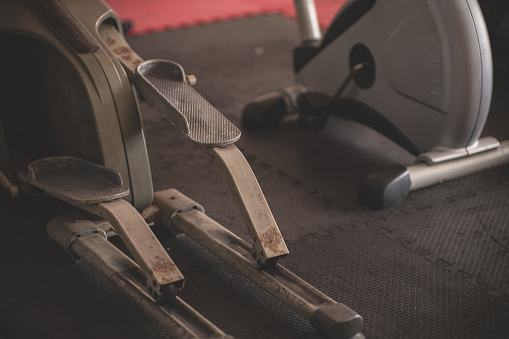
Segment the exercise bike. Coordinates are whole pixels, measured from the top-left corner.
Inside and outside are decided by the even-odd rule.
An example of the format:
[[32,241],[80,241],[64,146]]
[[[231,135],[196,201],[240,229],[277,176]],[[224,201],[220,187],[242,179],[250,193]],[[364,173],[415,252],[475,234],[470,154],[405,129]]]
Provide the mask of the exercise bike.
[[481,9],[476,0],[435,1],[431,0],[350,0],[343,5],[322,37],[313,0],[295,0],[302,44],[294,49],[293,60],[297,83],[293,85],[257,98],[245,107],[242,118],[244,127],[254,130],[277,127],[286,115],[297,114],[301,125],[310,130],[320,130],[333,115],[358,121],[383,134],[417,157],[413,166],[396,165],[368,176],[360,183],[358,199],[366,206],[377,209],[389,207],[405,199],[409,192],[509,161],[509,144],[490,137],[479,138],[488,116],[493,88],[493,70],[489,36]]
[[[330,338],[361,338],[362,318],[354,311],[317,290],[278,263],[289,251],[249,164],[234,144],[240,137],[240,131],[192,88],[196,78],[187,74],[179,64],[165,60],[142,60],[126,42],[118,16],[100,0],[4,0],[0,6],[0,38],[4,52],[0,58],[6,67],[0,82],[2,101],[0,120],[0,184],[9,199],[31,194],[47,194],[73,207],[72,213],[55,216],[47,225],[47,234],[75,259],[82,258],[105,276],[176,337],[218,338],[228,336],[179,297],[177,292],[184,287],[185,278],[150,229],[152,223],[165,225],[174,233],[184,233],[215,254],[307,319],[323,335]],[[147,152],[137,102],[137,92],[160,111],[173,126],[201,148],[223,169],[252,240],[250,245],[207,216],[202,206],[175,189],[153,192]],[[107,238],[119,235],[131,257],[112,244]]]

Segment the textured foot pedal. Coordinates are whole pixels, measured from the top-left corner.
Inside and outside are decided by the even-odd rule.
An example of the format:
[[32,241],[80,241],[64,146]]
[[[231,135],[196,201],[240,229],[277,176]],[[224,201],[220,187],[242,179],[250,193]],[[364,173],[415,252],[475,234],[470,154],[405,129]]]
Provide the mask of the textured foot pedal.
[[109,168],[73,157],[51,157],[33,161],[29,166],[30,179],[31,184],[41,189],[50,195],[75,205],[90,204],[109,201],[121,198],[125,196],[129,193],[129,189],[122,186],[122,180],[119,173]]
[[128,194],[129,190],[123,187],[120,174],[112,169],[73,157],[52,157],[34,161],[29,166],[31,184],[43,190],[50,195],[60,199],[98,216],[110,222],[145,275],[147,282],[147,289],[154,297],[162,302],[169,302],[175,299],[177,289],[183,288],[184,282],[183,276],[136,209],[126,201],[119,198]]
[[163,113],[172,124],[196,143],[209,146],[222,146],[234,143],[240,138],[240,130],[228,120],[186,82],[184,71],[181,66],[173,62],[164,60],[150,60],[139,65],[136,71],[134,82],[137,88],[146,99]]

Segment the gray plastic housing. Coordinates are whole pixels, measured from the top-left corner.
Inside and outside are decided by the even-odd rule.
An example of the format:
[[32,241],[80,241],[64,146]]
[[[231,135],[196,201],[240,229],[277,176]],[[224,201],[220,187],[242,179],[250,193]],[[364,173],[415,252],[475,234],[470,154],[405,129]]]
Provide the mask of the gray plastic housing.
[[350,70],[350,55],[354,46],[361,44],[368,48],[374,58],[376,71],[375,82],[368,88],[363,88],[353,81],[346,89],[343,96],[369,106],[387,119],[410,140],[418,151],[423,152],[438,146],[453,148],[463,148],[475,144],[485,124],[491,100],[493,71],[490,44],[487,30],[481,10],[476,0],[378,0],[372,8],[333,41],[326,46],[297,73],[297,80],[309,90],[321,92],[333,96]]
[[[50,155],[57,156],[75,156],[110,168],[120,173],[124,184],[130,193],[124,198],[139,210],[144,209],[153,202],[153,188],[147,151],[136,99],[129,80],[121,64],[109,50],[97,31],[98,27],[106,20],[121,29],[120,21],[115,13],[102,1],[60,0],[51,2],[64,11],[72,14],[67,18],[67,24],[76,24],[83,32],[70,37],[58,31],[59,26],[43,15],[52,9],[42,13],[27,3],[45,3],[38,1],[2,0],[2,11],[0,11],[0,38],[12,37],[19,40],[17,45],[20,49],[27,44],[36,50],[33,60],[35,65],[24,65],[21,60],[9,65],[10,68],[19,70],[35,68],[38,76],[31,77],[32,86],[38,80],[37,88],[45,99],[32,114],[43,115],[51,128],[45,134],[55,146]],[[93,48],[78,48],[84,44],[91,44]],[[35,100],[35,96],[29,97],[23,92],[27,100]],[[82,44],[77,44],[74,39],[79,39]]]

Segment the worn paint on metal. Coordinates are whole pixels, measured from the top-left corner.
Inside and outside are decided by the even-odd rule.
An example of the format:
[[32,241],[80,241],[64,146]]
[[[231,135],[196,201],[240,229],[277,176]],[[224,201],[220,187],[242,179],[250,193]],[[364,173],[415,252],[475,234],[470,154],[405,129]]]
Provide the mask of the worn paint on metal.
[[133,50],[127,46],[124,46],[115,39],[110,36],[106,38],[106,44],[110,47],[112,51],[118,58],[127,63],[128,61],[131,65],[136,66],[143,62]]
[[151,271],[150,273],[154,276],[162,277],[162,281],[167,281],[172,283],[177,282],[184,279],[177,266],[171,261],[166,259],[159,256],[155,256],[155,261],[150,264],[152,264],[150,267]]
[[160,212],[161,212],[159,207],[155,205],[150,205],[141,212],[141,215],[145,220],[149,226],[156,224],[160,222],[159,218],[160,216]]
[[283,244],[283,239],[277,227],[271,226],[268,230],[260,234],[260,240],[263,247],[267,248],[277,255],[283,255],[288,253],[283,249],[285,248],[281,249],[281,245]]
[[129,73],[133,76],[137,66],[143,62],[143,61],[130,47],[124,39],[120,32],[113,25],[107,24],[103,24],[100,28],[100,32],[102,37],[104,41],[108,47],[112,52],[121,62]]

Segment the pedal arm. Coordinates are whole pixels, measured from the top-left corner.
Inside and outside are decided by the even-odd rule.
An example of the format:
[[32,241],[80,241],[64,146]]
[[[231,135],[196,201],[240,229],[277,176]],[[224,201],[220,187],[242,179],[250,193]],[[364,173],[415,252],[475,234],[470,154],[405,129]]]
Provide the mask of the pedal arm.
[[253,245],[253,257],[262,265],[269,264],[285,256],[289,253],[287,247],[256,178],[248,162],[238,148],[234,145],[230,145],[226,147],[216,147],[208,148],[209,153],[226,174],[231,191],[235,199],[251,237]]
[[171,284],[178,288],[182,288],[184,284],[184,277],[150,229],[145,221],[133,206],[124,200],[120,199],[112,201],[100,203],[92,205],[81,205],[80,207],[92,213],[105,219],[111,224],[122,240],[135,260],[140,266],[147,280],[147,289],[155,296],[162,297],[164,288],[167,288]]
[[[362,318],[354,311],[345,305],[338,303],[315,288],[279,264],[269,268],[263,269],[255,262],[251,256],[252,249],[250,245],[203,213],[200,209],[186,207],[199,205],[197,203],[175,189],[170,189],[154,193],[154,204],[160,208],[158,219],[169,227],[184,233],[261,287],[273,296],[288,306],[307,320],[323,335],[327,338],[351,338],[360,332],[363,322]],[[184,210],[180,213],[174,213],[179,210]],[[362,338],[361,335],[355,338]]]

